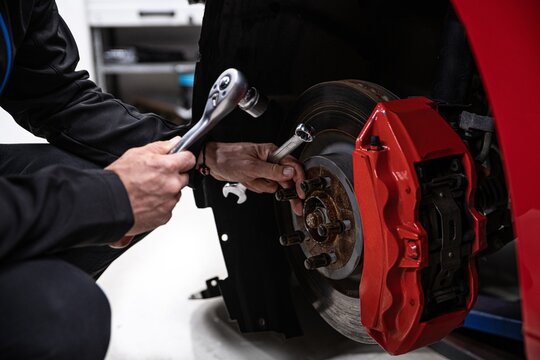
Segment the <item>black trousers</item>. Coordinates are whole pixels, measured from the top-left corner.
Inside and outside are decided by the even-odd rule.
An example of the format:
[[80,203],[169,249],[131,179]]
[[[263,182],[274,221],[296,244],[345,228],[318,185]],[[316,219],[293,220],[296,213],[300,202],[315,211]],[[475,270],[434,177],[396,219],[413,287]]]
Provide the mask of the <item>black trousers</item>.
[[[68,249],[60,249],[56,252],[39,258],[29,258],[16,263],[3,263],[0,258],[0,359],[103,359],[109,345],[111,316],[108,300],[95,281],[113,260],[122,254],[126,249],[113,249],[107,246],[97,246]],[[47,166],[61,164],[81,168],[97,168],[96,165],[67,153],[47,144],[19,144],[15,145],[0,145],[0,176],[20,174],[31,174]]]

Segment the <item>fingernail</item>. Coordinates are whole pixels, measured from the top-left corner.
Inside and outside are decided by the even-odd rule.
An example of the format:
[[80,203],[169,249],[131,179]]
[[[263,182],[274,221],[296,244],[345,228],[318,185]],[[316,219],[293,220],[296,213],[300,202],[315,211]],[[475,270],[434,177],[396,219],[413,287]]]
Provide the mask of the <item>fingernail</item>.
[[287,177],[292,177],[294,174],[294,168],[290,167],[285,167],[283,170],[283,175]]

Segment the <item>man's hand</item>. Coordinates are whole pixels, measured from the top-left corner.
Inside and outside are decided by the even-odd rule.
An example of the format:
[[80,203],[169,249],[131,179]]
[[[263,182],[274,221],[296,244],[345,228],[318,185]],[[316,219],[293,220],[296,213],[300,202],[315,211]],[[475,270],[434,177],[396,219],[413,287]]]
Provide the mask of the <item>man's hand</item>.
[[[266,161],[270,154],[278,147],[273,144],[237,143],[223,143],[211,142],[206,145],[206,164],[210,169],[210,173],[216,180],[242,183],[247,189],[259,193],[274,193],[279,189],[279,185],[285,188],[296,186],[297,192],[302,199],[305,195],[300,188],[300,183],[304,180],[305,175],[301,164],[291,156],[287,156],[278,164],[273,164]],[[290,202],[293,210],[298,215],[302,215],[302,205],[300,200]]]
[[174,154],[167,154],[178,142],[180,138],[176,137],[171,140],[154,142],[145,146],[128,150],[117,160],[108,166],[106,170],[114,171],[120,178],[127,191],[134,217],[134,225],[126,235],[131,236],[149,231],[168,222],[172,215],[172,211],[181,196],[181,190],[189,183],[189,177],[185,173],[195,166],[195,159],[192,153],[186,151]]

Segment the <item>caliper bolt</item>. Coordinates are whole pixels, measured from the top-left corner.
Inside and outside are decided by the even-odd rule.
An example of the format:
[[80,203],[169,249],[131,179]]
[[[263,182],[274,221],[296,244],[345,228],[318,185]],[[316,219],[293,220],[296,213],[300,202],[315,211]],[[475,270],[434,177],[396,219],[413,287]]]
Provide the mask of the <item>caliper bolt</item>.
[[419,250],[419,246],[413,241],[409,241],[406,250],[406,255],[410,258],[414,260],[418,260],[420,256]]
[[282,246],[290,246],[302,243],[305,239],[306,237],[303,231],[296,231],[288,234],[284,234],[280,236],[279,241]]
[[321,190],[329,186],[330,184],[330,179],[325,177],[319,177],[311,179],[310,179],[303,181],[300,185],[301,188],[304,193],[306,193],[310,192],[314,190]]
[[370,145],[373,146],[378,146],[376,147],[380,146],[381,142],[380,141],[380,137],[375,135],[376,136],[371,136],[370,139]]
[[351,223],[348,219],[343,221],[337,221],[332,223],[328,223],[320,225],[317,229],[318,235],[322,237],[328,237],[332,235],[337,235],[342,234],[342,233],[351,229]]
[[319,268],[328,266],[335,262],[336,261],[336,257],[334,253],[321,253],[321,254],[313,256],[308,258],[304,261],[304,265],[307,270],[314,270]]
[[295,188],[293,187],[294,188],[285,189],[281,189],[277,191],[274,195],[275,199],[278,201],[287,201],[293,199],[297,199],[298,195]]
[[375,135],[373,136],[371,136],[370,139],[369,150],[376,151],[382,150],[381,149],[381,144],[380,137]]

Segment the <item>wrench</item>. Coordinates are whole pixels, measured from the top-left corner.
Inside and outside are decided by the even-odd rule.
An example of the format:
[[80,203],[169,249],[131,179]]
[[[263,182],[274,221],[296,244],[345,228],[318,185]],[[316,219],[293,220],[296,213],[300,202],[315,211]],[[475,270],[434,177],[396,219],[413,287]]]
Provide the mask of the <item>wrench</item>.
[[224,71],[218,78],[211,88],[203,114],[200,120],[182,137],[180,141],[169,153],[174,153],[188,149],[196,142],[205,135],[238,105],[242,109],[254,117],[258,117],[263,114],[266,110],[268,103],[264,97],[260,96],[259,92],[254,88],[250,88],[244,75],[239,71],[233,68]]
[[[290,154],[300,146],[301,144],[311,142],[313,141],[314,134],[314,130],[311,126],[301,123],[296,127],[295,134],[280,147],[271,154],[269,156],[267,160],[268,162],[276,164],[280,162],[283,158]],[[229,193],[238,196],[237,204],[243,204],[247,199],[246,191],[247,189],[242,183],[226,183],[222,190],[224,197],[228,197]]]

